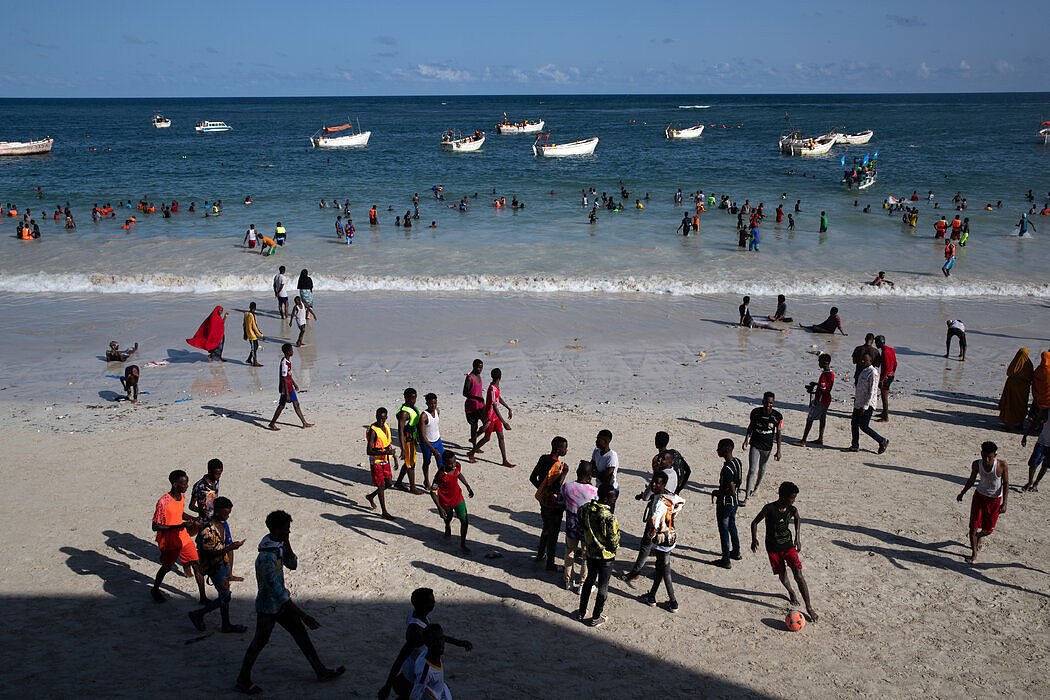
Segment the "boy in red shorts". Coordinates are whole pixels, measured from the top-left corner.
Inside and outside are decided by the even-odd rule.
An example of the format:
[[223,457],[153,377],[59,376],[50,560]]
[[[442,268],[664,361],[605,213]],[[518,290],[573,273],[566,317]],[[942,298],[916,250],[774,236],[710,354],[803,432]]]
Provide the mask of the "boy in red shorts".
[[[754,553],[758,551],[757,529],[760,521],[765,520],[766,524],[765,543],[768,556],[774,573],[778,575],[788,592],[791,605],[798,605],[798,600],[787,576],[787,567],[792,568],[792,573],[802,595],[808,615],[811,621],[815,622],[820,618],[811,603],[807,584],[801,572],[801,564],[798,553],[801,549],[800,529],[800,518],[797,510],[793,505],[799,491],[798,487],[793,482],[783,482],[778,489],[779,500],[765,505],[751,523],[752,542],[751,548]],[[793,522],[795,533],[792,539],[789,522]]]
[[1009,491],[1007,462],[997,459],[997,445],[991,441],[982,443],[980,459],[972,462],[970,475],[962,490],[957,497],[957,501],[962,502],[964,494],[976,483],[976,488],[971,504],[969,523],[969,540],[971,547],[971,556],[966,558],[967,562],[972,564],[976,562],[982,539],[993,532],[999,515],[1006,512],[1007,498]]
[[471,550],[466,546],[466,535],[468,527],[468,517],[464,498],[458,482],[462,482],[467,488],[469,497],[474,498],[474,492],[462,474],[459,462],[451,451],[446,449],[442,455],[442,465],[434,480],[431,493],[438,508],[439,513],[445,522],[445,538],[451,537],[451,521],[454,516],[460,521],[460,530],[461,550],[466,554],[470,554]]
[[[378,496],[383,518],[390,520],[395,519],[387,510],[385,499],[385,490],[391,487],[393,471],[397,469],[397,459],[392,442],[390,429],[386,422],[388,417],[388,412],[386,408],[380,406],[375,413],[376,420],[366,431],[366,450],[369,460],[372,480],[377,489],[366,496],[371,508],[375,510],[375,500]],[[393,459],[393,467],[390,466]]]
[[155,602],[161,603],[166,601],[166,597],[159,589],[165,575],[180,562],[184,565],[187,577],[192,573],[198,585],[201,603],[207,603],[205,583],[198,566],[198,553],[188,528],[195,529],[199,522],[185,512],[185,500],[184,495],[189,485],[187,474],[181,470],[174,470],[169,475],[171,490],[158,500],[152,522],[152,530],[157,532],[156,540],[160,548],[161,556],[161,566],[156,575],[151,594]]

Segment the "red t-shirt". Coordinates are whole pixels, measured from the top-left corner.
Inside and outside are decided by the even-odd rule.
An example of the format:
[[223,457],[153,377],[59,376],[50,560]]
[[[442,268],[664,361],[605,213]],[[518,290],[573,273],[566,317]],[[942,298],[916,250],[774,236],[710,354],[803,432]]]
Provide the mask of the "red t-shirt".
[[829,370],[822,371],[818,381],[818,387],[821,391],[820,402],[826,407],[830,406],[831,402],[831,391],[834,385],[835,377],[833,371]]
[[438,484],[437,498],[440,505],[444,508],[451,508],[456,506],[464,500],[458,479],[460,472],[460,467],[456,466],[451,472],[445,472],[441,471],[436,475],[435,480]]
[[897,365],[895,350],[891,347],[885,345],[882,350],[881,361],[882,377],[894,376]]

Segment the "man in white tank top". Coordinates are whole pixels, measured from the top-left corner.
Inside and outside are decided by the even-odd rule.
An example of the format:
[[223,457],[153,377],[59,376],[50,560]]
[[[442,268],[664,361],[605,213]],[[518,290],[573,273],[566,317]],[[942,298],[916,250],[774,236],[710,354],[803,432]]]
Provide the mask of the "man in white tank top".
[[425,394],[426,409],[420,415],[420,431],[422,440],[424,487],[430,489],[429,467],[432,458],[436,463],[437,471],[442,467],[442,460],[443,446],[440,436],[439,424],[440,420],[440,411],[437,406],[438,398],[433,392]]
[[997,459],[997,445],[991,441],[981,444],[981,459],[973,461],[971,468],[971,473],[964,487],[957,497],[957,501],[962,502],[964,494],[976,483],[976,488],[972,501],[969,522],[969,539],[972,552],[966,561],[972,564],[976,562],[982,539],[993,532],[999,515],[1006,512],[1007,500],[1009,490],[1007,462]]

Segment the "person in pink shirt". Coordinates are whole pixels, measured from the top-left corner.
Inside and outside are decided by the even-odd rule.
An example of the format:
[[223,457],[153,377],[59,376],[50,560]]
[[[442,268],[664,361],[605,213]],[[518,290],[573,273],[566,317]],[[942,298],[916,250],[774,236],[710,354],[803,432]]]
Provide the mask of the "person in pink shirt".
[[[501,397],[500,390],[501,370],[495,367],[490,373],[491,381],[486,394],[485,409],[485,422],[483,427],[485,434],[467,454],[468,460],[471,464],[475,462],[474,456],[479,450],[491,437],[495,431],[502,457],[502,465],[509,468],[517,467],[508,461],[503,433],[504,429],[511,430],[509,420],[513,417],[512,410]],[[506,419],[501,415],[499,408],[500,404],[507,409]]]
[[462,394],[465,398],[464,407],[467,421],[470,426],[470,440],[472,448],[476,448],[478,428],[485,416],[484,410],[485,406],[483,384],[481,374],[484,364],[481,359],[474,359],[472,367],[472,371],[466,375]]
[[886,345],[884,336],[879,335],[875,337],[875,344],[881,353],[880,382],[879,388],[881,393],[882,411],[881,417],[875,420],[879,422],[888,422],[888,397],[889,389],[894,380],[897,362],[894,348]]

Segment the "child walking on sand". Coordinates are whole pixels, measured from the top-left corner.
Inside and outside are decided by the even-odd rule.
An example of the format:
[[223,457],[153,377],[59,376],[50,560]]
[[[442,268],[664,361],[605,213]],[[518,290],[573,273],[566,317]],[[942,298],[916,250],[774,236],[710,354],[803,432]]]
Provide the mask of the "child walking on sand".
[[[751,548],[754,553],[758,551],[757,531],[759,522],[766,520],[765,543],[768,557],[774,573],[779,576],[781,582],[788,591],[790,603],[797,606],[799,602],[788,578],[786,570],[789,566],[802,595],[808,615],[813,622],[818,621],[818,615],[812,605],[807,585],[801,571],[802,566],[798,554],[801,549],[800,528],[800,518],[794,503],[799,491],[798,487],[792,482],[783,482],[778,489],[778,500],[765,505],[751,523],[752,542]],[[793,522],[795,532],[793,540],[791,535],[789,521]]]
[[465,502],[459,482],[466,486],[470,498],[474,498],[474,492],[462,474],[461,469],[455,454],[447,450],[443,453],[441,466],[434,480],[434,486],[431,492],[440,514],[445,523],[444,537],[451,538],[451,523],[453,516],[460,521],[460,548],[463,553],[470,555],[471,551],[466,544],[466,537],[468,526],[468,518]]
[[[513,417],[512,410],[501,397],[500,383],[502,374],[500,368],[494,368],[491,372],[491,381],[486,394],[484,430],[485,434],[467,454],[468,462],[475,463],[474,456],[491,437],[495,431],[501,453],[503,466],[511,468],[517,466],[508,461],[503,432],[510,429],[509,419]],[[498,410],[500,405],[504,406],[508,411],[505,419]]]

